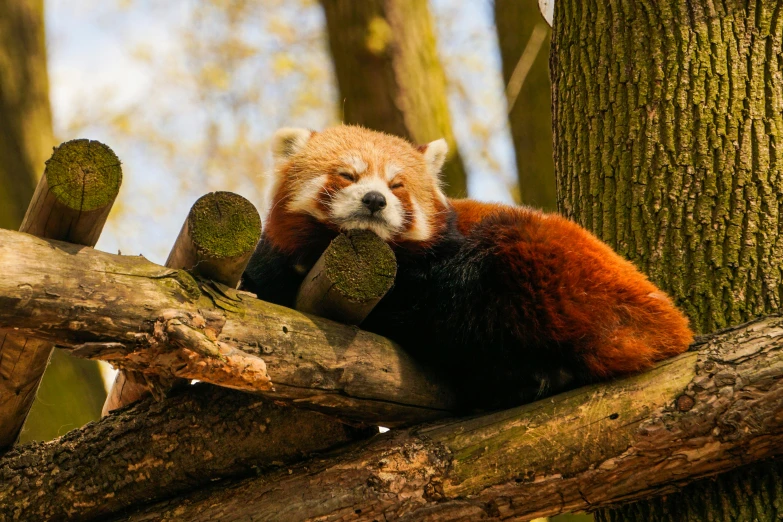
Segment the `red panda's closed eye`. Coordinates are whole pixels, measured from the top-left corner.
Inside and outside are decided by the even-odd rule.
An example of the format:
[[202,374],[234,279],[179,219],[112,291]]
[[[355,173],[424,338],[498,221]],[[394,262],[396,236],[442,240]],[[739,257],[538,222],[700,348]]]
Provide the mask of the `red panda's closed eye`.
[[354,184],[357,180],[357,176],[349,172],[345,171],[338,171],[338,175],[344,179],[349,181]]

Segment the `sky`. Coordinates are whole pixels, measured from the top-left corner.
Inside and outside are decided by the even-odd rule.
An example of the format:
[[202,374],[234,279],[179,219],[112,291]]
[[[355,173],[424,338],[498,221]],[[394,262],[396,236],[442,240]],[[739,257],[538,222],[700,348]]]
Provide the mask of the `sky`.
[[[161,75],[160,64],[168,64],[167,73],[182,66],[185,60],[181,35],[194,21],[196,0],[157,2],[150,0],[46,0],[46,15],[51,96],[56,137],[60,142],[78,138],[98,139],[112,147],[123,163],[124,178],[121,193],[97,248],[105,251],[140,254],[157,263],[163,263],[193,201],[210,190],[229,189],[248,197],[263,213],[265,201],[254,182],[209,174],[206,179],[191,171],[184,152],[178,158],[166,158],[150,144],[122,137],[106,121],[113,111],[129,113],[175,142],[196,143],[207,116],[201,99]],[[515,169],[513,151],[506,122],[499,54],[494,32],[491,1],[463,2],[432,0],[431,7],[436,26],[439,49],[450,83],[450,105],[456,137],[469,171],[469,193],[476,199],[511,202],[508,187],[513,182]],[[335,123],[333,116],[338,97],[330,69],[314,86],[328,101],[326,108],[306,111],[285,110],[297,101],[285,98],[302,78],[267,79],[257,104],[265,109],[262,115],[246,118],[260,143],[279,126],[304,126],[317,129]],[[261,17],[286,16],[305,28],[304,34],[319,34],[324,21],[317,2],[294,9],[273,1],[268,13],[261,11]],[[249,23],[246,29],[260,46],[273,37]],[[258,150],[258,179],[269,169],[269,151]],[[325,41],[309,48],[316,59],[329,62]],[[489,138],[476,139],[477,128]],[[254,80],[260,76],[257,70],[246,76]],[[218,119],[230,127],[232,118]],[[271,65],[260,60],[259,69]],[[158,68],[150,64],[150,54]],[[244,107],[247,115],[255,111]],[[76,126],[80,135],[72,135]]]

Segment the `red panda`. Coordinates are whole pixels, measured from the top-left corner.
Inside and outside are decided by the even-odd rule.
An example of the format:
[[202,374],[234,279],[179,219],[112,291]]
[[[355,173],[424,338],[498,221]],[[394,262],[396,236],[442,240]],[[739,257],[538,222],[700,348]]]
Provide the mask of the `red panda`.
[[262,238],[243,277],[242,287],[264,300],[291,307],[303,277],[335,236],[343,231],[368,228],[390,244],[398,259],[398,272],[394,286],[362,324],[362,328],[393,339],[416,358],[462,384],[466,408],[508,407],[598,380],[643,370],[658,361],[685,351],[694,338],[685,317],[658,288],[628,262],[583,228],[560,216],[527,208],[445,198],[439,177],[448,149],[443,139],[418,148],[400,138],[354,126],[341,126],[321,132],[282,128],[274,137],[275,178],[272,201]]

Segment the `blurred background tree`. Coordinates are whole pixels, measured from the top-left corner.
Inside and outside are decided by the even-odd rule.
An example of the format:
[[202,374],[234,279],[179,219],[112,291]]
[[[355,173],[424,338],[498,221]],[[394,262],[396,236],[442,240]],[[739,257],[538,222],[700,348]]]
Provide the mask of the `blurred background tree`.
[[322,0],[331,52],[343,107],[343,123],[357,124],[377,130],[404,137],[418,144],[424,144],[439,138],[445,138],[449,145],[449,155],[443,171],[446,193],[453,197],[467,197],[467,176],[452,129],[447,97],[445,75],[437,53],[431,18],[427,3],[420,0],[370,0],[359,2],[348,0]]
[[506,96],[508,116],[517,163],[517,185],[514,195],[517,202],[552,211],[557,209],[552,143],[550,82],[548,66],[551,30],[539,12],[538,0],[494,0],[494,16],[502,62],[503,79],[506,85]]
[[44,30],[43,0],[20,0],[15,2],[4,0],[0,5],[0,228],[17,229],[21,223],[37,182],[54,144],[50,106]]
[[[0,227],[11,229],[19,228],[39,177],[56,141],[53,135],[49,95],[43,0],[1,0],[0,5]],[[51,439],[98,417],[106,393],[96,362],[76,358],[56,350],[20,438],[20,442]],[[0,358],[0,379],[13,371],[13,360]],[[0,395],[15,392],[0,385]],[[0,332],[0,344],[4,337]]]

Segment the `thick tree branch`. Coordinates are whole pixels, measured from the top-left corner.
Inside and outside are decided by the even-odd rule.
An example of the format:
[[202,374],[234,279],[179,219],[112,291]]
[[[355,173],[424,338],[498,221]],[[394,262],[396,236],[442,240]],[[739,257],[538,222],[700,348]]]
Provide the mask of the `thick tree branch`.
[[250,394],[200,384],[179,390],[178,394],[162,402],[147,400],[71,432],[56,441],[17,447],[0,460],[0,521],[12,520],[41,521],[72,519],[97,519],[134,505],[192,490],[219,477],[255,475],[263,470],[278,467],[311,454],[356,439],[356,430],[317,412],[278,406]]
[[390,426],[409,424],[446,416],[454,404],[445,386],[387,339],[350,327],[257,300],[249,295],[217,284],[199,284],[184,271],[164,268],[137,257],[112,255],[69,244],[39,239],[25,234],[0,230],[0,324],[20,334],[47,339],[79,356],[106,360],[121,368],[156,374],[164,379],[187,378],[263,394],[274,399],[282,399],[361,423]]
[[[595,508],[671,491],[697,478],[783,453],[783,317],[768,317],[702,340],[698,350],[662,363],[645,374],[577,390],[514,409],[480,417],[397,431],[351,446],[327,458],[312,460],[252,479],[215,485],[186,495],[119,515],[117,520],[235,520],[252,514],[254,520],[442,520],[527,518]],[[51,471],[70,447],[68,441],[106,439],[105,424],[112,416],[51,444],[22,447],[0,462],[0,483],[18,482],[0,492],[0,513],[27,500],[29,507],[39,492],[32,485]],[[111,493],[115,507],[159,495],[154,480],[128,491],[104,480],[89,491],[97,498]],[[220,471],[224,458],[233,463],[231,451],[217,456],[195,451],[185,470]],[[137,410],[126,422],[138,417],[139,436],[163,431]],[[159,454],[140,446],[128,459],[128,463],[146,462]],[[230,449],[244,433],[224,429],[217,440]],[[91,461],[94,466],[126,471],[120,452],[114,462]],[[73,505],[72,517],[86,519],[95,507]],[[43,520],[27,510],[20,520]],[[85,455],[98,455],[87,444],[78,451]],[[187,417],[197,424],[207,423],[196,414]],[[125,472],[116,471],[117,480],[127,480]],[[92,471],[99,476],[110,472],[97,468]]]
[[647,373],[616,382],[588,387],[505,412],[387,434],[330,459],[306,462],[288,471],[204,490],[152,506],[117,519],[132,521],[185,519],[195,521],[217,520],[230,513],[233,520],[252,514],[254,520],[461,520],[527,518],[591,509],[671,491],[695,479],[783,453],[783,318],[768,317],[709,338],[700,349],[665,362]]

